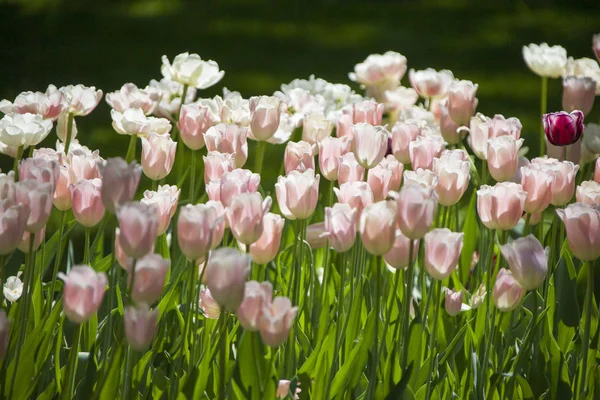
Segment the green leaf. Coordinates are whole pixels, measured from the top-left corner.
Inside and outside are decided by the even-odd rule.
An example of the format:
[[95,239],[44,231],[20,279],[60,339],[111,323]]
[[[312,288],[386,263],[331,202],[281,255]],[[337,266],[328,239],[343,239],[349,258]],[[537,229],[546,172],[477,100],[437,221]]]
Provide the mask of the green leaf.
[[570,327],[576,327],[579,323],[581,316],[580,308],[577,299],[577,280],[574,275],[572,278],[568,267],[569,261],[565,259],[568,262],[559,264],[554,274],[556,310],[554,318],[555,320],[554,326],[559,321]]
[[479,231],[477,222],[476,201],[476,191],[473,190],[467,210],[462,232],[464,232],[463,247],[461,253],[459,267],[459,276],[461,282],[467,282],[473,257],[477,244]]
[[121,372],[121,367],[124,347],[121,344],[117,349],[115,354],[111,361],[112,363],[109,370],[107,378],[100,392],[100,400],[113,400],[117,398]]
[[534,399],[534,396],[530,386],[528,382],[522,377],[517,375],[516,379],[522,391],[523,396],[522,399],[525,400],[530,400]]

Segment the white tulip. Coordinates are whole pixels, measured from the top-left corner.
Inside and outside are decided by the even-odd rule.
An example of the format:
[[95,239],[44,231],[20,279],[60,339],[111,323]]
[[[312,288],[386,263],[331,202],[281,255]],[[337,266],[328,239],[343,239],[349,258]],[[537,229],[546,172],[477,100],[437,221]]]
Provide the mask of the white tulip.
[[41,115],[27,113],[23,114],[14,113],[5,115],[0,121],[0,139],[6,146],[22,146],[26,147],[38,145],[49,133],[53,125],[51,120],[44,119]]
[[214,85],[220,81],[224,75],[224,71],[220,71],[217,63],[211,60],[207,61],[202,60],[198,54],[189,54],[188,52],[177,55],[171,64],[166,56],[163,55],[162,60],[161,72],[164,77],[180,83],[186,85],[200,89],[205,89]]
[[527,65],[533,72],[542,77],[557,78],[564,74],[567,64],[567,51],[562,47],[557,45],[555,46],[550,46],[545,43],[539,44],[541,45],[532,44],[523,47],[523,56]]

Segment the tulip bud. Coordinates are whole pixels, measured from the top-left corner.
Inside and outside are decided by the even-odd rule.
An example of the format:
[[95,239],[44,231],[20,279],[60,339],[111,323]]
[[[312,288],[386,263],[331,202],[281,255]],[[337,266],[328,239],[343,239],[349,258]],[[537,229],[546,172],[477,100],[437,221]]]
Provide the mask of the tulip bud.
[[303,172],[309,169],[315,169],[315,162],[314,157],[316,146],[304,141],[298,142],[289,142],[287,143],[284,155],[284,162],[286,174],[288,174],[292,171],[297,170],[295,171]]
[[208,129],[217,122],[213,116],[209,107],[195,103],[182,105],[178,123],[177,125],[180,131],[180,135],[181,139],[186,146],[192,150],[197,150],[202,149],[205,145],[204,136]]
[[524,140],[522,139],[517,140],[512,136],[507,135],[488,139],[487,163],[491,175],[497,182],[506,181],[512,178],[516,172],[518,164],[518,152],[522,145]]
[[463,244],[464,233],[453,232],[446,228],[437,228],[424,235],[425,251],[425,267],[427,271],[434,279],[441,280],[448,278],[457,266]]
[[59,172],[56,188],[54,193],[53,202],[54,206],[61,211],[65,211],[71,208],[72,205],[71,200],[71,194],[70,187],[72,183],[70,176],[69,167],[60,165]]
[[210,152],[215,151],[230,154],[235,154],[235,159],[236,167],[239,168],[243,167],[247,160],[248,154],[248,146],[247,142],[248,128],[239,126],[234,124],[217,124],[217,125],[210,127],[205,134],[205,139],[207,150]]
[[563,109],[570,112],[580,109],[584,116],[588,115],[592,108],[596,94],[596,83],[592,78],[586,77],[567,76],[563,78],[563,92],[562,103]]
[[250,97],[250,105],[251,119],[250,126],[253,136],[259,141],[265,141],[271,138],[277,131],[280,124],[280,120],[282,104],[278,98],[273,96]]
[[557,209],[556,212],[563,222],[566,232],[568,241],[573,254],[582,261],[590,261],[594,260],[600,256],[600,212],[597,207],[581,203],[575,203],[568,206],[564,209]]
[[517,308],[521,301],[524,294],[524,289],[519,284],[510,271],[503,268],[498,273],[493,289],[492,295],[495,306],[502,312],[509,312]]
[[81,149],[82,150],[71,148],[67,157],[71,183],[75,184],[76,183],[83,179],[103,178],[100,170],[103,160],[100,156],[97,150],[93,152],[91,152]]
[[102,201],[107,211],[115,213],[117,208],[123,204],[132,201],[139,183],[141,172],[141,168],[134,162],[127,164],[123,158],[108,158],[103,169]]
[[477,290],[473,294],[471,298],[470,306],[472,310],[476,309],[482,305],[484,299],[487,294],[486,288],[485,284],[481,283]]
[[404,235],[413,240],[422,238],[432,225],[438,201],[437,196],[433,190],[412,184],[405,184],[396,197],[397,209],[396,219],[398,226]]
[[231,311],[236,310],[243,300],[244,294],[244,288],[250,269],[251,257],[232,248],[219,248],[211,253],[206,269],[205,274],[207,287],[209,288],[213,297],[221,307]]
[[548,272],[548,255],[536,237],[530,234],[528,236],[516,239],[510,243],[501,246],[501,250],[502,254],[507,261],[513,276],[525,290],[534,290],[540,287],[543,283]]
[[478,87],[478,85],[466,80],[456,80],[449,86],[447,107],[449,114],[452,120],[457,124],[461,126],[466,125],[474,114],[479,100],[475,97]]
[[132,299],[137,303],[144,303],[151,304],[158,300],[162,293],[167,271],[170,265],[170,261],[157,254],[149,254],[136,261],[133,273],[136,276],[133,278],[130,270],[130,281],[133,279]]
[[221,313],[221,310],[218,304],[211,295],[210,291],[207,287],[206,289],[202,290],[199,297],[199,301],[200,307],[205,317],[211,319],[218,319]]
[[[228,173],[224,173],[220,180],[219,198],[218,200],[226,207],[228,207],[234,197],[242,193],[253,192],[257,192],[260,184],[260,175],[248,170],[240,169],[238,168]],[[207,191],[211,189],[208,187]]]
[[532,161],[536,168],[544,169],[550,171],[553,175],[553,179],[551,188],[552,194],[551,205],[560,206],[567,204],[573,196],[575,191],[575,178],[576,174],[579,169],[579,165],[575,165],[571,162],[567,161],[560,162],[556,159],[540,158],[535,158]]
[[29,158],[21,160],[19,168],[19,181],[23,181],[29,179],[37,180],[40,183],[51,183],[54,192],[59,176],[59,163],[55,160],[49,160],[39,157],[35,158]]
[[372,168],[378,164],[385,155],[387,150],[389,132],[383,126],[374,126],[364,123],[359,123],[354,125],[352,129],[353,135],[354,154],[358,163],[363,167],[367,169]]
[[318,200],[319,180],[320,176],[314,174],[314,170],[309,169],[304,172],[292,171],[285,177],[279,176],[278,181],[275,186],[277,199],[281,213],[288,219],[305,219],[309,217],[314,213]]
[[103,272],[97,273],[93,268],[83,265],[73,267],[67,275],[59,272],[59,276],[64,282],[63,305],[64,311],[68,319],[76,324],[80,324],[87,321],[91,316],[97,312],[102,302],[107,281],[106,276]]
[[92,227],[98,224],[104,216],[105,210],[101,200],[101,194],[102,180],[96,178],[89,180],[81,180],[75,185],[71,185],[72,206],[75,219],[81,224],[86,227]]
[[600,205],[600,184],[594,181],[583,181],[581,185],[577,187],[576,192],[576,198],[577,202],[584,203],[590,205]]
[[[37,250],[45,239],[46,227],[43,227],[39,232],[31,233],[25,230],[20,240],[20,242],[17,247],[20,250],[25,254],[29,254],[29,253]],[[31,247],[32,243],[31,242],[31,237],[32,233],[34,236],[33,246]]]
[[445,145],[443,139],[439,136],[420,136],[415,140],[409,143],[409,148],[411,167],[415,170],[420,168],[425,169],[432,169],[433,165],[433,159],[440,156],[444,149]]
[[459,131],[460,125],[453,121],[449,114],[447,107],[444,105],[439,105],[440,115],[440,132],[443,138],[447,143],[452,145],[459,144],[464,137],[465,133],[464,129]]
[[0,201],[0,255],[7,255],[14,251],[18,247],[25,232],[25,229],[28,218],[28,211],[22,204],[14,205],[2,204],[3,202],[8,203],[6,199],[5,201]]
[[157,213],[158,222],[157,235],[161,235],[165,233],[169,225],[172,218],[176,213],[180,190],[177,186],[163,185],[159,186],[157,191],[145,191],[143,199],[139,202],[154,207]]
[[364,123],[372,125],[381,125],[384,108],[384,105],[372,100],[364,100],[347,106],[342,109],[342,113],[352,116],[352,120],[353,124]]
[[554,179],[552,172],[550,170],[543,168],[537,168],[534,164],[526,167],[521,167],[521,184],[526,193],[524,208],[525,211],[530,214],[534,214],[542,212],[547,208],[551,201],[552,197],[551,187]]
[[340,189],[334,187],[334,191],[337,197],[338,202],[347,204],[352,208],[356,209],[356,218],[357,226],[360,221],[360,217],[364,208],[374,202],[374,198],[373,193],[369,186],[366,182],[349,182],[340,185]]
[[206,256],[209,250],[216,248],[222,240],[224,232],[224,210],[219,208],[213,201],[206,204],[187,205],[181,208],[177,224],[178,239],[178,243],[182,252],[188,259],[193,260]]
[[517,224],[523,213],[526,194],[521,185],[510,182],[501,182],[494,186],[482,185],[477,192],[477,210],[482,223],[489,229],[511,230]]
[[391,131],[392,147],[392,152],[395,158],[403,164],[411,163],[409,147],[410,143],[415,140],[421,134],[421,128],[416,121],[406,121],[402,122],[400,121],[395,124]]
[[358,163],[353,153],[349,152],[338,158],[338,166],[337,177],[339,185],[341,185],[348,182],[361,181],[364,179],[364,173],[365,169]]
[[578,141],[584,129],[584,116],[582,112],[578,110],[576,110],[570,113],[568,113],[563,111],[555,113],[543,114],[543,120],[544,130],[547,138],[553,145],[560,146],[570,145]]
[[259,239],[254,242],[250,245],[250,254],[256,264],[267,264],[275,258],[279,250],[281,239],[285,221],[281,216],[271,213],[264,214],[263,223],[263,231]]
[[120,230],[120,243],[123,250],[127,255],[136,259],[140,259],[151,251],[157,237],[158,221],[157,212],[154,207],[138,202],[131,202],[120,207],[117,213]]
[[156,332],[158,317],[158,309],[150,310],[146,304],[139,304],[137,307],[131,306],[126,307],[124,311],[124,319],[125,335],[129,344],[134,350],[141,351],[146,350],[152,342]]
[[0,360],[2,360],[6,354],[8,347],[9,342],[10,322],[8,318],[4,309],[0,309]]
[[32,179],[16,183],[16,194],[17,202],[23,204],[24,208],[29,216],[27,221],[26,230],[29,232],[37,232],[45,226],[51,214],[54,189],[52,183],[42,183]]
[[237,196],[233,199],[226,212],[226,219],[233,235],[240,242],[247,245],[254,243],[262,235],[263,229],[263,218],[270,208],[272,201],[270,195],[263,200],[260,193],[254,193],[244,193]]
[[437,184],[435,184],[435,190],[439,198],[439,203],[445,206],[450,206],[459,202],[468,187],[470,179],[470,162],[464,161],[443,154],[441,158],[434,158],[433,163],[433,170],[437,177]]
[[326,116],[321,113],[311,113],[304,117],[302,136],[302,141],[304,141],[313,144],[320,143],[324,139],[330,137],[333,127],[333,123]]
[[258,331],[259,327],[258,326],[259,320],[263,312],[263,308],[271,303],[273,289],[271,283],[267,281],[260,283],[256,281],[249,281],[245,284],[243,301],[237,309],[236,314],[241,326],[248,331]]
[[349,138],[345,137],[338,138],[330,137],[326,137],[318,143],[319,152],[318,156],[320,171],[325,178],[331,181],[338,179],[338,170],[341,163],[340,158],[341,157],[350,152],[351,142]]
[[349,205],[342,203],[337,203],[330,207],[325,207],[325,214],[324,227],[330,245],[336,252],[341,253],[345,252],[351,249],[354,244],[356,236],[356,218],[357,210]]
[[460,312],[462,307],[463,293],[461,290],[457,291],[454,291],[448,288],[445,293],[445,308],[447,312],[450,316],[456,316]]
[[395,239],[395,219],[396,209],[394,201],[381,201],[369,205],[362,211],[360,222],[360,231],[362,242],[369,253],[378,256],[383,255],[391,249]]
[[413,244],[412,262],[415,262],[418,252],[418,241],[412,241],[404,235],[400,229],[396,229],[393,246],[384,256],[386,263],[395,269],[404,269],[409,267],[409,256],[411,241]]
[[263,307],[258,324],[261,338],[265,344],[272,347],[276,347],[285,342],[289,335],[289,332],[293,324],[293,321],[298,311],[298,307],[293,307],[289,298],[285,297],[275,297],[272,302],[267,302]]
[[204,182],[207,184],[212,181],[219,181],[225,172],[230,172],[235,169],[235,155],[217,152],[209,152],[208,155],[203,157],[204,165]]
[[174,162],[177,143],[172,140],[168,134],[160,135],[152,132],[146,137],[142,137],[142,167],[145,175],[153,180],[159,180],[165,178],[171,172]]

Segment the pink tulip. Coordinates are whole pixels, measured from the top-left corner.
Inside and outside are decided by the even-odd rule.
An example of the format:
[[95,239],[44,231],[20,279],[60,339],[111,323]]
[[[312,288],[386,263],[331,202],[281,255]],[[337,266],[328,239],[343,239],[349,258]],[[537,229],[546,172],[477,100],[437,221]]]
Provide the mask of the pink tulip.
[[287,143],[284,155],[284,162],[286,174],[288,174],[292,171],[297,170],[295,171],[303,172],[309,169],[315,169],[315,162],[314,158],[316,146],[304,141],[298,142],[289,142]]
[[425,267],[430,276],[438,280],[443,280],[449,277],[456,267],[462,250],[463,244],[464,233],[453,232],[446,228],[437,228],[424,235],[425,253]]
[[333,137],[326,137],[318,143],[319,152],[318,157],[320,170],[324,178],[331,181],[338,179],[338,170],[340,163],[340,158],[350,152],[351,144],[351,140],[346,137],[337,138]]
[[17,186],[14,177],[14,172],[10,171],[8,174],[0,173],[0,201],[6,200],[11,204],[3,204],[7,207],[14,204],[16,201],[16,190]]
[[292,171],[285,177],[279,176],[278,181],[275,186],[277,199],[281,213],[288,219],[305,219],[309,217],[314,213],[318,200],[319,180],[320,176],[314,174],[314,170],[309,169],[304,172]]
[[391,130],[392,148],[392,152],[397,160],[404,164],[410,163],[410,159],[409,144],[419,136],[421,132],[421,126],[415,121],[403,121],[405,122],[398,121]]
[[[277,398],[280,399],[284,399],[289,396],[290,396],[290,389],[291,381],[287,380],[279,380],[277,391]],[[299,398],[299,394],[302,390],[298,387],[296,387],[295,393],[293,393],[292,397],[294,400],[298,400]],[[301,385],[298,381],[297,386]]]
[[86,227],[92,227],[98,224],[103,218],[105,213],[105,209],[102,203],[101,195],[102,181],[101,179],[96,178],[89,180],[81,180],[75,185],[71,185],[72,208],[75,219],[81,224]]
[[333,123],[322,113],[318,112],[316,113],[311,113],[305,116],[303,123],[302,140],[312,144],[317,144],[330,136],[334,126]]
[[363,85],[367,88],[367,94],[372,97],[381,98],[381,94],[388,90],[396,88],[407,69],[407,61],[406,57],[396,52],[388,51],[383,54],[371,54],[362,62],[355,65],[354,72],[349,74],[349,78],[354,81]]
[[372,100],[364,100],[347,106],[342,109],[342,113],[346,114],[351,116],[353,124],[364,123],[372,125],[381,125],[384,108],[384,105]]
[[521,122],[516,117],[506,118],[501,114],[496,114],[493,118],[489,120],[490,134],[490,138],[493,138],[508,135],[513,137],[518,140],[520,137],[522,126]]
[[425,169],[432,169],[433,165],[433,159],[440,156],[444,149],[445,145],[443,139],[439,136],[421,136],[409,143],[409,148],[411,167],[415,170],[420,168]]
[[324,228],[329,245],[337,252],[342,253],[351,249],[354,244],[356,236],[356,218],[357,210],[349,205],[342,203],[337,203],[330,207],[325,207]]
[[175,155],[177,146],[176,142],[172,141],[169,134],[165,134],[161,135],[151,132],[146,137],[142,137],[142,167],[145,175],[153,180],[159,180],[164,178],[170,173],[174,163]]
[[393,201],[379,201],[365,207],[361,215],[359,230],[363,244],[369,253],[378,256],[386,254],[391,249],[395,239],[395,222],[396,206]]
[[[46,227],[43,227],[40,231],[33,233],[27,232],[29,231],[24,231],[24,232],[17,247],[19,250],[25,254],[29,254],[32,251],[38,250],[42,243],[45,239]],[[34,236],[33,246],[31,247],[32,243],[31,242],[31,237],[32,233]]]
[[552,183],[552,197],[551,204],[558,206],[562,206],[568,203],[572,198],[575,192],[575,178],[576,174],[580,167],[568,161],[559,162],[558,160],[549,158],[536,158],[531,161],[531,163],[536,165],[537,168],[547,169],[552,172],[554,179]]
[[435,190],[439,198],[439,203],[445,206],[450,206],[459,202],[468,187],[470,179],[470,163],[451,156],[451,153],[446,153],[440,158],[433,159],[433,170],[437,177],[437,183],[435,186]]
[[583,112],[584,116],[587,116],[591,110],[593,106],[596,93],[596,83],[591,77],[583,77],[567,76],[563,78],[563,87],[562,106],[565,111],[570,112],[577,110]]
[[491,126],[492,124],[491,119],[479,113],[475,116],[470,118],[468,143],[474,153],[480,160],[487,160],[488,140],[495,137],[491,131]]
[[218,122],[217,118],[212,113],[209,107],[196,103],[182,105],[178,123],[177,125],[180,131],[180,135],[181,139],[186,146],[192,150],[197,150],[202,149],[205,145],[205,141],[204,136],[209,128]]
[[229,154],[235,154],[236,167],[239,168],[243,167],[247,160],[248,154],[247,136],[249,132],[248,128],[239,126],[234,124],[218,124],[209,128],[204,136],[208,152],[216,151]]
[[511,230],[517,224],[523,213],[526,194],[521,185],[510,182],[501,182],[494,186],[482,185],[477,192],[477,209],[481,222],[489,229]]
[[[420,168],[416,170],[412,170],[404,171],[403,176],[405,186],[411,184],[415,184],[422,187],[431,189],[436,188],[438,182],[438,178],[435,173],[431,170],[427,170]],[[435,163],[434,166],[435,169]]]
[[594,170],[594,181],[600,183],[600,158],[598,158],[595,163]]
[[573,254],[582,261],[590,261],[594,260],[600,256],[600,212],[597,207],[581,203],[575,203],[567,206],[565,209],[557,209],[556,212],[563,222],[566,232],[568,241]]
[[138,304],[140,305],[126,307],[124,311],[124,321],[125,335],[128,342],[132,349],[139,351],[145,350],[151,345],[157,329],[158,316],[159,314],[158,309],[150,310],[147,304]]
[[379,165],[368,171],[367,183],[368,183],[373,193],[374,197],[374,201],[378,202],[383,200],[387,197],[392,176],[392,171],[384,168],[379,167]]
[[352,130],[353,120],[352,115],[346,114],[342,114],[337,117],[336,123],[336,136],[339,138],[344,137],[348,137],[351,141],[353,137]]
[[14,113],[23,114],[28,113],[41,115],[44,119],[48,119],[54,121],[64,112],[68,105],[64,94],[51,85],[45,93],[41,92],[33,92],[29,91],[20,93],[15,99],[13,103],[6,101],[0,107],[5,114],[10,113]]
[[364,174],[365,170],[358,162],[354,154],[350,152],[345,154],[338,159],[338,166],[337,177],[339,185],[341,185],[348,182],[361,181],[364,179]]
[[231,154],[216,152],[210,152],[205,156],[203,157],[204,165],[204,182],[207,184],[212,181],[219,181],[225,172],[230,172],[235,169],[235,156]]
[[466,80],[456,80],[450,85],[448,93],[448,101],[447,105],[449,114],[454,122],[461,126],[466,125],[474,114],[479,100],[475,97],[478,87],[478,85]]
[[272,202],[271,197],[267,196],[263,201],[262,197],[260,193],[243,193],[233,198],[226,212],[226,219],[233,235],[238,241],[244,244],[249,245],[259,239],[263,231],[263,220],[264,216],[270,209]]
[[200,307],[204,316],[210,319],[218,319],[221,313],[221,310],[218,304],[211,295],[210,290],[207,288],[200,292],[199,301]]
[[69,167],[60,165],[59,169],[59,173],[56,188],[54,193],[53,202],[54,206],[61,211],[65,211],[70,209],[72,205],[71,200],[71,194],[70,187],[72,183],[70,176]]
[[158,300],[162,293],[167,271],[170,265],[170,261],[157,254],[149,254],[136,261],[134,272],[135,278],[133,279],[130,270],[129,281],[133,280],[133,284],[132,297],[135,302],[151,304]]
[[132,202],[121,206],[117,212],[120,230],[120,243],[123,250],[127,255],[136,259],[140,259],[151,251],[154,245],[158,230],[158,221],[157,212],[154,207],[138,202]]
[[281,216],[271,213],[266,213],[263,219],[263,231],[259,239],[254,242],[250,245],[250,254],[256,264],[266,264],[272,261],[276,256],[279,250],[283,230],[285,221]]
[[501,246],[501,251],[509,266],[513,276],[522,287],[527,290],[534,290],[538,288],[543,284],[548,272],[548,255],[537,238],[531,234],[527,236],[519,238],[507,244]]
[[127,202],[132,201],[139,183],[141,172],[141,168],[134,162],[127,164],[123,158],[108,158],[103,169],[102,201],[107,211],[114,213],[118,207]]
[[176,212],[180,191],[176,186],[163,185],[159,186],[157,191],[144,191],[144,198],[140,200],[141,203],[154,207],[157,213],[158,221],[157,235],[161,235],[165,233],[168,228],[171,221]]
[[594,181],[583,181],[576,189],[576,198],[577,202],[584,203],[590,205],[600,205],[600,184]]
[[487,162],[489,171],[491,175],[498,182],[510,180],[516,172],[518,165],[518,152],[522,145],[524,140],[522,139],[517,140],[512,136],[507,135],[489,139],[488,141]]
[[436,71],[431,68],[426,68],[428,69],[416,71],[412,68],[409,72],[409,80],[413,88],[418,92],[420,96],[428,99],[444,97],[447,93],[454,79],[452,72],[448,70],[444,70]]
[[102,302],[107,281],[106,275],[102,272],[98,273],[88,266],[81,265],[73,267],[67,275],[59,272],[59,278],[64,279],[63,306],[65,314],[69,320],[77,324],[85,323],[93,315],[97,312]]
[[374,126],[364,123],[358,123],[353,126],[353,138],[354,154],[358,163],[363,167],[367,169],[372,168],[378,164],[385,155],[387,150],[389,132],[384,127],[378,126]]
[[219,248],[211,253],[206,269],[205,274],[207,287],[209,288],[213,297],[222,308],[232,311],[236,310],[242,302],[244,295],[244,288],[250,269],[251,257],[232,248]]
[[289,332],[298,311],[298,307],[293,307],[289,298],[285,297],[275,297],[272,302],[263,305],[263,309],[258,322],[260,335],[264,343],[272,347],[276,347],[285,342],[289,335]]
[[23,181],[28,179],[32,179],[42,183],[52,183],[53,191],[57,184],[60,172],[60,167],[57,160],[50,160],[45,158],[37,157],[35,158],[29,158],[21,160],[19,168],[19,181]]
[[100,156],[97,150],[93,152],[87,152],[84,150],[74,149],[69,151],[69,153],[67,157],[71,183],[75,184],[76,183],[83,179],[87,179],[102,178],[102,174],[100,171],[103,160]]
[[181,208],[178,219],[177,226],[177,233],[178,243],[181,251],[188,259],[193,260],[206,256],[209,250],[216,248],[222,240],[224,232],[223,210],[218,208],[214,203],[208,204],[187,205]]
[[438,201],[437,195],[432,189],[426,188],[413,184],[405,184],[396,197],[397,209],[396,219],[398,226],[404,235],[413,240],[422,238],[432,225]]
[[[133,258],[128,256],[123,250],[120,243],[120,229],[116,227],[115,234],[115,257],[121,267],[125,270],[129,272],[133,265]],[[152,248],[151,253],[155,250]]]
[[251,120],[250,125],[253,136],[260,141],[265,141],[269,139],[277,132],[280,122],[281,111],[284,106],[277,97],[271,96],[250,97],[250,104]]
[[129,108],[140,108],[146,115],[150,115],[154,110],[157,105],[161,95],[156,89],[151,88],[141,89],[132,83],[126,83],[117,91],[106,94],[105,99],[109,106],[117,111],[122,112]]
[[536,214],[543,211],[549,206],[552,199],[552,192],[551,187],[554,180],[554,175],[549,169],[536,167],[537,165],[533,164],[529,166],[521,168],[521,184],[526,193],[525,203],[524,208],[527,213],[532,214]]
[[25,232],[25,229],[28,218],[28,213],[25,206],[21,204],[15,205],[11,205],[9,200],[0,201],[0,255],[4,256],[10,254],[18,247]]
[[389,184],[389,189],[395,191],[399,190],[402,183],[403,173],[404,169],[404,165],[397,160],[394,156],[390,154],[383,158],[379,164],[374,168],[382,168],[391,171],[392,175]]
[[10,321],[7,317],[6,313],[4,309],[0,309],[0,361],[4,358],[7,352],[9,341]]
[[493,289],[492,296],[495,306],[502,312],[510,312],[517,308],[521,302],[524,294],[524,289],[519,284],[510,271],[503,268],[498,273]]
[[45,226],[50,216],[53,198],[54,188],[51,183],[42,183],[32,179],[28,179],[17,183],[16,188],[16,196],[17,202],[22,204],[29,216],[27,221],[26,230],[29,232],[37,232]]
[[444,105],[439,105],[440,119],[440,132],[443,138],[448,144],[455,145],[460,143],[463,139],[465,134],[465,130],[459,130],[460,125],[453,121],[449,114],[447,107]]
[[459,314],[462,308],[463,294],[462,290],[456,291],[451,289],[447,289],[445,293],[445,308],[447,313],[451,316],[455,316]]
[[258,323],[263,312],[263,308],[271,303],[273,289],[271,283],[267,281],[260,283],[256,281],[249,281],[245,284],[243,300],[238,308],[237,307],[236,314],[241,326],[245,329],[252,332],[258,331],[259,328]]
[[334,191],[337,197],[338,202],[341,203],[347,204],[352,208],[356,209],[356,222],[358,227],[363,209],[370,204],[374,202],[374,196],[372,191],[367,183],[355,181],[342,184],[339,188],[334,188]]
[[257,192],[260,184],[260,175],[252,172],[253,171],[238,168],[230,172],[223,174],[220,182],[219,199],[225,207],[229,206],[233,198],[239,194],[244,193]]
[[[392,247],[384,256],[385,262],[395,269],[404,269],[409,267],[409,257],[411,240],[404,235],[400,229],[395,229],[394,241]],[[412,261],[415,262],[417,255],[419,242],[415,240],[416,241],[412,241],[413,245]]]

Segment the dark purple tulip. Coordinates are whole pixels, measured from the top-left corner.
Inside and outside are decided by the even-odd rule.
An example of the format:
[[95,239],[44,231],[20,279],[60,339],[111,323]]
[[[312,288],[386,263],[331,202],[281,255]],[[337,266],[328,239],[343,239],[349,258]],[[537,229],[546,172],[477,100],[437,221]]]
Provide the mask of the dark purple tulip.
[[584,115],[580,110],[576,110],[570,113],[563,111],[553,113],[543,114],[543,125],[546,136],[549,142],[556,146],[564,146],[572,144],[578,141],[582,134],[584,127]]
[[596,94],[596,82],[592,79],[588,77],[580,77],[568,76],[563,78],[563,90],[562,105],[563,109],[569,112],[576,110],[581,110],[584,115],[588,115],[592,108]]

